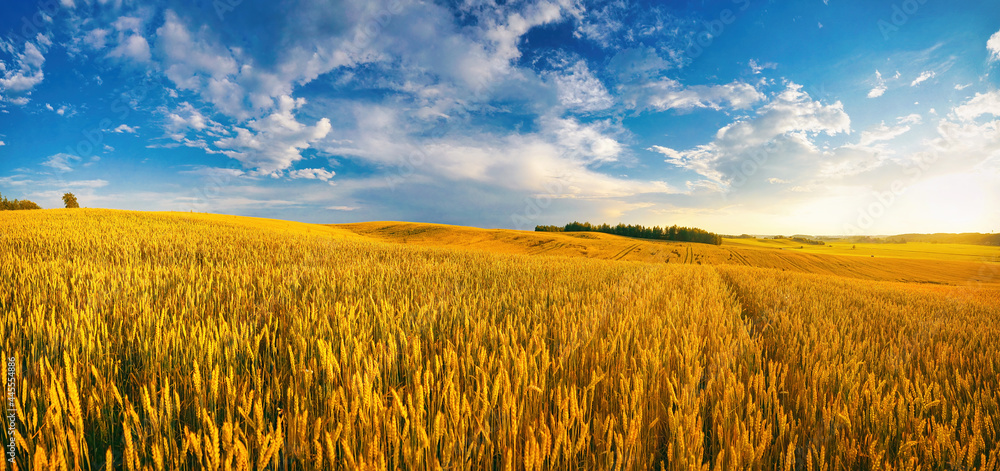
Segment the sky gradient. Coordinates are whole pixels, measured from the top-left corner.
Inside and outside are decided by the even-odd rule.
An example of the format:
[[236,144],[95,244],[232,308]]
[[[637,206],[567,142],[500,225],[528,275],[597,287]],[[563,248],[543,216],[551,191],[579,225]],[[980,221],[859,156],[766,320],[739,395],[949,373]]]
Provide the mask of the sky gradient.
[[0,20],[0,194],[32,200],[47,208],[61,207],[61,194],[72,190],[84,207],[212,212],[326,223],[397,220],[522,229],[571,221],[692,226],[727,234],[892,234],[914,232],[1000,231],[1000,9],[992,2],[810,0],[795,3],[740,0],[690,2],[488,1],[421,2],[417,1],[93,0],[5,2]]

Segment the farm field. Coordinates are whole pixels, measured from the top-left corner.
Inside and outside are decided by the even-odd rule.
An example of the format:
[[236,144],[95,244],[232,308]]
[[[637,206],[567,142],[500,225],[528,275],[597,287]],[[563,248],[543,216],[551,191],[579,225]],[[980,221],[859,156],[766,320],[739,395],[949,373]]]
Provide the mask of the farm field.
[[825,241],[825,245],[809,245],[789,239],[725,239],[725,246],[748,248],[765,248],[795,251],[805,253],[869,257],[873,256],[880,257],[951,261],[967,261],[978,262],[986,260],[993,261],[1000,261],[1000,247],[996,246],[950,243],[911,242],[907,243],[858,243],[846,240]]
[[960,285],[965,284],[1000,284],[1000,247],[954,244],[852,244],[834,242],[831,246],[811,246],[789,240],[747,239],[726,239],[722,246],[693,243],[636,239],[600,233],[584,232],[554,233],[475,228],[434,224],[398,222],[370,222],[329,226],[381,241],[428,247],[472,249],[495,253],[579,257],[659,263],[707,265],[740,265],[816,274],[842,276],[871,280]]
[[0,212],[0,333],[4,358],[13,358],[16,375],[3,377],[17,410],[16,469],[853,469],[997,469],[1000,465],[1000,288],[995,262],[963,259],[859,257],[766,248],[641,241],[602,234],[547,234],[400,223],[325,226],[218,215],[87,210]]

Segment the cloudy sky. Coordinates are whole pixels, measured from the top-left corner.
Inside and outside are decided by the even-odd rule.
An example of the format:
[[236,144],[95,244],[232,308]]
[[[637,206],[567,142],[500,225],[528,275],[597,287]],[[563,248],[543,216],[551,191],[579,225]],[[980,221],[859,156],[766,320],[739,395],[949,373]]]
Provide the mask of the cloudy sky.
[[811,234],[1000,231],[1000,9],[992,2],[817,0],[789,2],[742,0],[672,2],[557,0],[528,1],[300,0],[42,0],[5,2],[0,17],[0,192],[10,198],[28,198],[46,207],[59,207],[62,192],[74,191],[83,206],[147,210],[204,211],[327,223],[398,219],[512,229],[580,221],[695,226],[722,233]]

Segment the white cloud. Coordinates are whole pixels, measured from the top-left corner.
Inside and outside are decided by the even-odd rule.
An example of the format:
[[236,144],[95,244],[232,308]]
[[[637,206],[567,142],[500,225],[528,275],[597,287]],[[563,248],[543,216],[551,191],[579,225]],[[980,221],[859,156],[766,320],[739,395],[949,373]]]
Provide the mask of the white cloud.
[[1000,116],[1000,91],[993,91],[982,94],[978,93],[975,96],[953,110],[954,114],[959,118],[966,121],[973,120],[983,115],[987,115]]
[[579,22],[573,35],[578,38],[586,38],[606,48],[611,46],[616,36],[626,26],[621,19],[626,7],[624,2],[608,2],[600,5],[600,9],[593,7],[584,15],[582,11],[575,12]]
[[794,132],[823,133],[830,135],[841,133],[850,133],[850,120],[839,101],[830,105],[825,105],[817,101],[813,101],[800,85],[792,83],[769,103],[757,111],[757,116],[752,120],[737,121],[720,129],[717,134],[717,140],[731,146],[743,146],[760,144],[774,137]]
[[[161,108],[166,136],[178,144],[214,152],[216,147],[242,163],[247,169],[269,175],[289,169],[301,156],[301,152],[323,139],[333,127],[321,114],[313,127],[298,122],[298,104],[287,110],[285,102],[297,103],[293,95],[297,88],[335,70],[353,75],[352,67],[365,64],[379,75],[377,87],[395,91],[399,101],[389,106],[407,107],[406,99],[418,103],[409,109],[405,126],[424,120],[464,118],[466,113],[485,108],[498,93],[523,100],[524,83],[543,83],[535,72],[517,67],[523,36],[534,27],[560,21],[568,14],[578,14],[578,7],[567,0],[541,1],[528,5],[481,7],[472,4],[455,6],[476,20],[464,25],[457,24],[452,9],[434,2],[346,2],[332,9],[327,2],[304,2],[290,12],[267,1],[254,6],[256,15],[230,15],[222,25],[199,9],[180,6],[155,13],[139,8],[108,23],[90,22],[79,30],[80,41],[94,49],[111,47],[110,56],[152,61],[151,70],[161,73],[180,92],[197,97],[175,106]],[[614,103],[601,81],[581,62],[551,80],[564,107],[577,111],[595,111],[609,108]],[[260,36],[253,41],[231,40],[251,28]],[[261,29],[255,17],[275,18],[270,28]],[[220,115],[233,119],[225,128],[210,118]],[[433,99],[421,94],[437,89]]]
[[360,208],[356,206],[329,206],[324,209],[339,211],[354,211]]
[[182,102],[176,109],[169,111],[161,108],[160,112],[166,116],[166,121],[163,125],[167,131],[176,135],[176,140],[180,140],[180,137],[184,134],[178,134],[190,130],[199,132],[207,129],[221,129],[221,125],[213,121],[201,113],[201,112],[188,102]]
[[[149,63],[153,57],[148,40],[144,36],[145,18],[148,14],[134,16],[119,16],[111,24],[106,24],[109,28],[96,27],[78,35],[73,41],[78,44],[82,43],[92,50],[97,51],[103,50],[110,43],[114,46],[106,55],[106,57],[128,59],[140,63]],[[93,21],[87,21],[77,26],[78,28],[87,27],[93,27]],[[112,29],[118,33],[111,39]]]
[[246,176],[246,174],[243,170],[232,168],[225,168],[202,166],[197,166],[190,170],[184,170],[179,173],[185,174],[196,175],[212,179],[216,181],[223,181],[234,178]]
[[291,170],[288,173],[289,177],[293,179],[309,179],[325,181],[329,181],[335,176],[335,172],[324,169],[305,168],[307,169]]
[[68,188],[76,188],[93,189],[102,188],[108,185],[110,183],[108,181],[101,179],[96,179],[92,180],[86,180],[65,182],[64,186]]
[[65,116],[67,115],[72,116],[76,113],[71,106],[67,105],[63,105],[58,108],[55,108],[50,104],[47,103],[44,105],[47,110],[54,112],[60,116]]
[[972,85],[971,83],[970,83],[962,85],[963,84],[956,84],[954,87],[954,89],[960,91],[965,89]]
[[991,60],[1000,60],[1000,31],[999,31],[991,36],[987,42],[987,50],[989,51]]
[[454,13],[447,7],[431,2],[345,2],[332,9],[326,2],[304,2],[290,13],[280,7],[266,3],[256,6],[259,17],[283,18],[262,32],[257,23],[242,25],[246,18],[235,15],[227,19],[226,30],[249,26],[263,36],[253,43],[223,44],[211,23],[200,19],[200,13],[188,15],[182,10],[166,10],[163,23],[156,31],[154,54],[166,76],[180,89],[195,92],[219,111],[240,121],[264,116],[273,111],[279,97],[292,95],[295,88],[335,69],[363,64],[390,68],[383,85],[393,88],[411,79],[442,83],[457,88],[451,98],[458,102],[471,97],[486,98],[508,78],[524,78],[513,73],[513,62],[520,58],[520,38],[533,27],[558,21],[570,6],[568,1],[539,1],[535,4],[474,9],[468,13],[476,18],[475,26],[461,27],[455,23]]
[[914,87],[927,80],[936,76],[936,73],[933,71],[924,71],[915,79],[911,83],[911,87]]
[[724,108],[745,109],[764,99],[764,95],[748,84],[741,82],[734,82],[724,85],[698,85],[686,87],[676,80],[664,79],[659,81],[626,88],[624,101],[632,108],[641,110],[648,109],[663,111],[674,109],[686,111],[698,108],[706,108],[718,110]]
[[399,194],[423,184],[452,191],[490,192],[496,196],[516,200],[535,194],[558,199],[587,199],[625,196],[646,193],[676,193],[675,189],[662,182],[615,178],[598,171],[596,167],[616,164],[623,159],[626,148],[614,137],[624,131],[612,121],[580,122],[574,118],[540,117],[537,131],[529,133],[508,132],[500,133],[454,130],[441,136],[419,137],[405,133],[403,112],[396,109],[355,105],[359,128],[348,132],[338,129],[338,134],[327,139],[320,149],[326,153],[360,159],[388,169],[382,181]]
[[45,58],[41,49],[32,42],[26,42],[22,53],[17,55],[10,63],[13,67],[6,66],[0,70],[0,99],[4,99],[18,105],[23,105],[29,102],[28,96],[34,88],[44,80],[43,66]]
[[590,164],[604,163],[617,161],[624,149],[622,145],[611,136],[615,131],[610,123],[600,121],[588,124],[581,124],[576,119],[550,118],[544,118],[541,123],[544,133],[554,137],[554,141],[564,151],[564,155],[571,158],[575,161]]
[[94,50],[99,50],[104,49],[107,43],[107,37],[109,33],[109,30],[100,28],[96,28],[89,31],[82,37],[82,42]]
[[79,161],[81,157],[63,153],[58,153],[47,158],[41,165],[50,167],[60,172],[69,172],[73,171],[73,162]]
[[[922,115],[914,113],[906,116],[898,117],[897,122],[901,124],[922,124]],[[933,110],[930,111],[933,113]]]
[[560,102],[567,108],[586,112],[603,110],[613,106],[613,100],[600,80],[593,75],[585,61],[578,61],[564,73],[550,73],[551,79],[556,85]]
[[139,128],[138,126],[132,127],[125,124],[121,124],[112,131],[118,133],[122,133],[135,134]]
[[869,91],[869,92],[867,96],[869,98],[874,98],[881,97],[885,92],[887,90],[885,86],[878,86]]
[[305,100],[284,96],[279,99],[279,110],[264,118],[248,122],[246,127],[235,127],[236,136],[223,138],[214,142],[215,146],[223,150],[224,154],[241,162],[245,168],[255,169],[259,175],[273,175],[288,168],[295,162],[301,159],[301,151],[325,137],[332,129],[329,119],[323,118],[313,126],[307,126],[297,121],[294,115],[295,110],[305,104]]
[[238,65],[230,50],[196,34],[208,34],[206,29],[193,34],[173,10],[166,11],[164,23],[157,31],[156,47],[166,76],[180,89],[197,92],[205,99],[230,116],[241,118],[249,116],[242,103],[245,92],[231,81],[239,72]]
[[639,47],[637,48],[626,48],[618,51],[608,63],[607,70],[614,72],[619,80],[626,82],[637,79],[651,79],[663,71],[670,69],[679,65],[676,61],[663,59],[653,47]]
[[[828,105],[813,100],[796,84],[792,83],[768,103],[760,108],[752,118],[738,120],[720,129],[712,142],[681,151],[662,146],[653,146],[647,149],[664,155],[666,162],[677,167],[689,170],[707,179],[718,190],[723,191],[738,178],[745,179],[751,176],[742,168],[749,163],[755,169],[759,169],[761,160],[766,160],[771,171],[769,178],[779,178],[790,181],[796,179],[804,167],[814,171],[819,161],[820,152],[813,143],[811,136],[822,133],[829,135],[850,132],[850,119],[840,102]],[[767,175],[756,175],[765,182]]]
[[768,69],[776,69],[778,64],[770,62],[759,63],[754,59],[749,60],[749,65],[754,74],[760,74],[763,70]]
[[775,178],[771,177],[773,178],[768,178],[768,183],[775,184],[786,184],[791,183],[787,180],[784,180],[779,178]]
[[7,144],[4,141],[0,140],[0,147],[4,146]]
[[879,97],[883,95],[887,89],[885,85],[885,81],[880,73],[877,69],[875,73],[876,74],[875,85],[873,89],[868,93],[867,98],[875,98]]
[[889,127],[883,121],[880,125],[876,126],[871,130],[862,132],[859,144],[862,146],[867,146],[873,143],[883,141],[890,141],[912,129],[908,125],[904,125]]
[[116,48],[109,52],[108,57],[117,58],[128,58],[140,62],[148,62],[152,58],[149,45],[146,39],[140,35],[136,34],[128,35]]

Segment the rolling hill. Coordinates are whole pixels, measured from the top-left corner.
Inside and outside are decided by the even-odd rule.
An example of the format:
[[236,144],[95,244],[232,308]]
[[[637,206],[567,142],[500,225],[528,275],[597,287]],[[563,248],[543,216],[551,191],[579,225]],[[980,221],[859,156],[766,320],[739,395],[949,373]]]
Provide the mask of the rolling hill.
[[368,222],[329,226],[380,241],[423,246],[459,248],[499,253],[553,256],[582,257],[600,259],[679,264],[714,265],[736,265],[874,280],[958,285],[980,283],[1000,283],[1000,248],[952,244],[861,244],[833,243],[823,246],[804,245],[789,239],[726,239],[722,246],[681,242],[645,240],[592,232],[562,233],[536,232],[403,222]]

